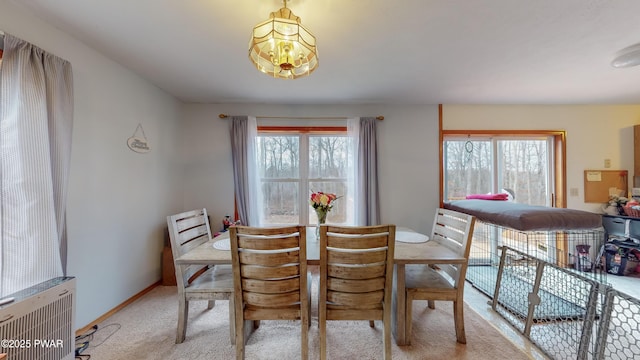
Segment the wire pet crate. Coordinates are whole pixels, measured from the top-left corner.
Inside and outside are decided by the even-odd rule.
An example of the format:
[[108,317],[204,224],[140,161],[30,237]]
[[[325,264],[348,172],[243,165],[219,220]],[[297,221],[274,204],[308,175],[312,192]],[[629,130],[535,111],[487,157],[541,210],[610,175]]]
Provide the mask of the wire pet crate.
[[640,358],[640,300],[612,288],[571,269],[567,269],[529,256],[522,252],[504,246],[501,250],[501,257],[492,304],[493,310],[497,312],[548,356],[552,359],[564,360],[566,359],[623,360]]
[[604,285],[577,272],[530,256],[525,253],[503,246],[492,306],[493,309],[500,314],[519,331],[528,338],[549,357],[553,359],[595,359],[599,321],[602,317],[600,289]]
[[476,221],[469,259],[469,265],[466,278],[475,287],[490,297],[494,294],[502,246],[507,246],[525,254],[521,257],[529,257],[542,260],[568,270],[577,272],[581,275],[601,283],[606,283],[606,271],[599,266],[598,252],[604,241],[604,230],[600,228],[585,230],[524,231],[517,230],[481,221]]
[[640,300],[609,287],[605,293],[605,299],[603,307],[601,325],[597,334],[596,359],[636,359],[640,358]]

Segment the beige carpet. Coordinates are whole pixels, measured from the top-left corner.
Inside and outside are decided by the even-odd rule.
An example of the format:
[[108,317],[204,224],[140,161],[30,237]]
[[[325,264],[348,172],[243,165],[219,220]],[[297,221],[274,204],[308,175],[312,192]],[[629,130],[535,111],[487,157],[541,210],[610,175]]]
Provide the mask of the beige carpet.
[[[227,301],[219,301],[213,309],[207,311],[205,302],[192,302],[186,340],[181,344],[175,344],[175,337],[177,318],[177,287],[160,286],[102,323],[90,342],[90,346],[81,353],[91,355],[91,360],[148,359],[235,359],[235,348],[229,343],[228,306]],[[393,341],[393,359],[484,359],[499,360],[530,359],[526,355],[471,309],[465,305],[466,345],[458,344],[456,340],[450,303],[437,302],[435,310],[427,309],[426,302],[420,301],[414,304],[412,346],[399,347]],[[329,359],[382,359],[381,322],[376,322],[376,328],[370,328],[367,321],[330,321],[327,326]],[[300,328],[297,322],[287,321],[263,321],[260,327],[251,337],[246,347],[246,359],[298,359],[300,348]],[[312,324],[309,336],[310,359],[319,359],[319,340],[317,324],[317,309],[312,314]],[[314,294],[317,290],[317,277],[314,277]]]

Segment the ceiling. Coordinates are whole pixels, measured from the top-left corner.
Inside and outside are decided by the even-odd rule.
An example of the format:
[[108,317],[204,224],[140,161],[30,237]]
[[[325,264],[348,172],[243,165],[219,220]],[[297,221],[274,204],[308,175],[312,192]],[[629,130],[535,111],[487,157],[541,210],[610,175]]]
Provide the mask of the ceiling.
[[252,27],[284,4],[278,0],[12,0],[56,27],[139,74],[167,92],[186,102],[225,103],[335,104],[640,104],[640,67],[618,69],[609,65],[618,51],[640,42],[640,0],[290,0],[288,6],[317,38],[320,66],[310,76],[295,80],[274,79],[257,71],[248,59],[248,44]]

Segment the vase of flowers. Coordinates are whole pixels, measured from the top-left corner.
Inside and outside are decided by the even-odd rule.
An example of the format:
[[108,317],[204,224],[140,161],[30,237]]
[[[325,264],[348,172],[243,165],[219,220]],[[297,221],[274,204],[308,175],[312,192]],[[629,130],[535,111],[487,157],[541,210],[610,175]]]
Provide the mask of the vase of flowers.
[[310,204],[314,209],[316,213],[318,222],[316,229],[316,239],[319,239],[319,232],[321,224],[325,224],[328,213],[333,207],[333,202],[339,198],[335,194],[320,192],[312,192],[310,199]]

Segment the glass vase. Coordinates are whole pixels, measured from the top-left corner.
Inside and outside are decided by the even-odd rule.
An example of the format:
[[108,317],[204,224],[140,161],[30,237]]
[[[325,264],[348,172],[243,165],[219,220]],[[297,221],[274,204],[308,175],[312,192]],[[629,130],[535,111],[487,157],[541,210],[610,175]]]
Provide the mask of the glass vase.
[[325,224],[328,212],[328,210],[325,210],[318,208],[316,209],[315,209],[317,216],[317,220],[318,220],[316,229],[315,233],[316,237],[316,240],[319,241],[320,235],[320,225]]

